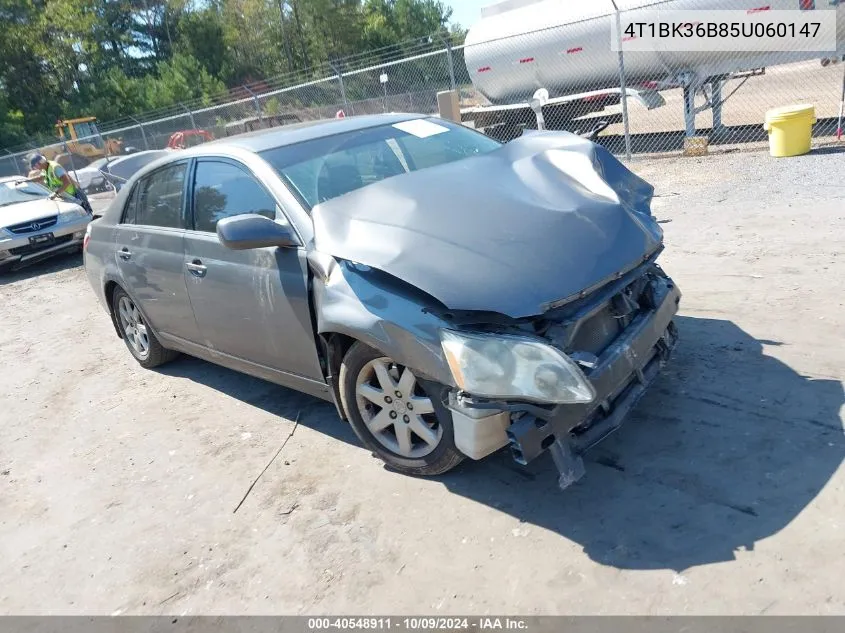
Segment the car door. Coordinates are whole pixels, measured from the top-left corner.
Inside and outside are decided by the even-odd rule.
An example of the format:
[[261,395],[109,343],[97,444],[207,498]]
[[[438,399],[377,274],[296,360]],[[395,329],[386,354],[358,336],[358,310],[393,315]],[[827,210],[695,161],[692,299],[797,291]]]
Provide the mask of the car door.
[[114,236],[115,251],[114,256],[126,289],[140,307],[155,331],[159,334],[163,341],[183,340],[197,342],[200,336],[188,296],[184,275],[185,202],[188,161],[179,161],[158,169],[137,182],[130,194],[121,222],[116,226]]
[[223,247],[216,234],[216,222],[223,218],[249,213],[259,214],[281,222],[289,222],[277,201],[243,164],[226,158],[201,158],[196,160],[192,176],[191,215],[192,224],[186,232],[184,267],[189,296],[204,344],[211,351],[218,352],[286,374],[323,381],[323,377],[317,355],[308,291],[308,270],[305,248],[263,248],[237,251]]

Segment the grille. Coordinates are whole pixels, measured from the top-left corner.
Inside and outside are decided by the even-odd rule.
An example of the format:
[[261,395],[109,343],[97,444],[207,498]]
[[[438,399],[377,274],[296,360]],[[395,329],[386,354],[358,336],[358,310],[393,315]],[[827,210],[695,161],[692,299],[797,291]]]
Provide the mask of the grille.
[[599,355],[618,336],[622,329],[620,320],[614,317],[609,306],[606,306],[596,314],[581,325],[573,341],[572,348],[579,351],[584,351]]
[[68,234],[68,235],[57,237],[51,242],[35,245],[31,244],[11,249],[8,251],[13,255],[29,255],[58,246],[64,243],[70,242],[73,238],[73,234]]
[[6,228],[14,234],[23,234],[30,233],[54,226],[57,222],[58,216],[50,216],[10,226]]

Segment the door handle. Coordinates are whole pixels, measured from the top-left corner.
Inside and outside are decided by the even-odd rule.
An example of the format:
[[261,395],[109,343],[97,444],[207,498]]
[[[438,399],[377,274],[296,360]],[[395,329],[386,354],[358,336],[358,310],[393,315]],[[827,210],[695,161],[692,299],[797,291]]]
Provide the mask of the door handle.
[[118,257],[119,257],[124,260],[129,260],[131,257],[131,252],[125,247],[124,247],[119,251],[118,252]]
[[195,259],[191,262],[185,264],[186,268],[191,274],[197,277],[204,277],[207,271],[207,267],[198,259]]

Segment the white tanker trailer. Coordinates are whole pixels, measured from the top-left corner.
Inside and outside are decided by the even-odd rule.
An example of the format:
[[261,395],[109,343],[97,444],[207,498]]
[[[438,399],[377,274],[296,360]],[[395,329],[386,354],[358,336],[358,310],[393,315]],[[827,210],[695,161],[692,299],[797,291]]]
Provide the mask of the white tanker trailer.
[[[476,90],[492,104],[462,109],[462,120],[504,141],[519,135],[523,128],[536,127],[537,118],[528,103],[537,89],[545,89],[549,94],[542,111],[546,126],[551,129],[575,129],[578,118],[620,101],[619,53],[611,48],[611,40],[618,35],[613,17],[617,8],[629,20],[653,21],[658,16],[679,11],[740,11],[744,16],[768,11],[791,10],[836,12],[838,57],[845,53],[845,0],[581,0],[504,0],[482,9],[482,19],[470,28],[465,39],[464,55],[467,70]],[[722,85],[725,80],[763,73],[766,67],[812,59],[824,59],[830,54],[814,51],[779,51],[697,52],[664,50],[638,51],[624,52],[626,94],[651,109],[665,104],[659,90],[683,87],[687,136],[695,136],[695,114],[702,109],[713,108],[714,133],[721,128]],[[696,91],[705,93],[706,107],[696,109],[694,102]]]

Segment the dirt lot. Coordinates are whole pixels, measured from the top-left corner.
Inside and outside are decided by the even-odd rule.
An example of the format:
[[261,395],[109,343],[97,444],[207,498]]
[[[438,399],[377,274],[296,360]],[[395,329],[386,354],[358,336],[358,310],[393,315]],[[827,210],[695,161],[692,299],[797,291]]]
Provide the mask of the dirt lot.
[[[132,360],[90,290],[77,256],[53,261],[0,279],[0,352],[4,361],[0,387],[0,613],[360,613],[845,614],[841,561],[845,555],[845,483],[843,421],[845,258],[845,189],[842,153],[826,152],[778,162],[761,153],[635,163],[635,169],[657,185],[656,213],[665,223],[667,249],[662,262],[684,291],[678,355],[623,429],[590,455],[586,478],[566,492],[557,491],[550,459],[521,470],[503,452],[435,480],[413,479],[384,471],[325,403],[188,358],[154,372],[144,371]],[[286,446],[237,511],[233,512],[250,485],[288,437]]]

